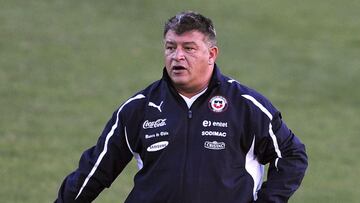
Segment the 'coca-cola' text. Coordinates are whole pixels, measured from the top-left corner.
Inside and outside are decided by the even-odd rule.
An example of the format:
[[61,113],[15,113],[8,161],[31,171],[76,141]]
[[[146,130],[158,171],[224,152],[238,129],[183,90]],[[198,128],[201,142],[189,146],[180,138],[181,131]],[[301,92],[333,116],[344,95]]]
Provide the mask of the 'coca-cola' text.
[[166,120],[168,119],[158,119],[155,121],[147,121],[149,120],[144,121],[143,125],[143,129],[156,128],[161,127],[166,125]]

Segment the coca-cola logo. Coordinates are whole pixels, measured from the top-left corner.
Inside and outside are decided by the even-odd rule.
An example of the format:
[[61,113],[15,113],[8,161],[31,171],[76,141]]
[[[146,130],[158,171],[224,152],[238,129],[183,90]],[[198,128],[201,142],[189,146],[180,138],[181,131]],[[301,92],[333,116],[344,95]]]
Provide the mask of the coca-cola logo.
[[166,125],[166,120],[168,119],[158,119],[155,121],[150,121],[146,120],[143,124],[143,129],[156,128],[161,127]]

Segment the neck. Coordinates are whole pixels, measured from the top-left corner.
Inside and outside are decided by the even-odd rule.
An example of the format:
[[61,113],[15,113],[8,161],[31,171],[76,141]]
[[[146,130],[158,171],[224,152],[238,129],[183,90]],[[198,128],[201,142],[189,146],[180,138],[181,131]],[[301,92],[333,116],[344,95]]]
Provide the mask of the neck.
[[211,71],[205,71],[201,78],[198,79],[201,79],[196,82],[198,83],[193,84],[190,86],[187,84],[179,85],[175,85],[174,83],[175,88],[179,94],[180,94],[188,98],[190,98],[199,93],[208,87],[209,84],[214,70],[213,67],[208,67],[211,68]]
[[190,98],[199,93],[207,88],[209,83],[206,83],[206,84],[202,86],[199,88],[194,88],[192,89],[179,87],[175,87],[175,88],[179,94],[180,94],[188,98]]

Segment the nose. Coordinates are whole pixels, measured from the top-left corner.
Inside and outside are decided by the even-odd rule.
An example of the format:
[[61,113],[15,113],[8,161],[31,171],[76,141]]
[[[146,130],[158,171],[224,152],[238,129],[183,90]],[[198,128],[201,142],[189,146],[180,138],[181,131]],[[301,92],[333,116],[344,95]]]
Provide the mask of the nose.
[[181,60],[185,59],[185,56],[183,50],[179,48],[178,48],[174,51],[173,55],[173,59],[178,61]]

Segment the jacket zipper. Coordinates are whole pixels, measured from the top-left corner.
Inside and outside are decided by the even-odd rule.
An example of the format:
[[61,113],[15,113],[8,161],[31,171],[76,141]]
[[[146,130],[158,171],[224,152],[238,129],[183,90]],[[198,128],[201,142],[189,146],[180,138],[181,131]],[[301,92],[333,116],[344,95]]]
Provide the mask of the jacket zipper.
[[192,112],[190,108],[188,111],[188,119],[191,119],[192,117]]
[[188,153],[189,149],[188,142],[189,139],[187,138],[190,136],[190,132],[191,120],[193,116],[192,110],[190,109],[188,109],[187,116],[187,129],[185,137],[185,148],[184,163],[182,171],[181,188],[181,194],[183,195],[181,198],[180,202],[186,202],[187,200],[187,198],[185,190],[185,186],[186,172],[188,157]]

